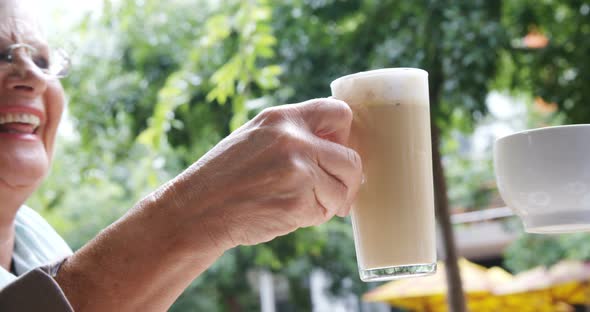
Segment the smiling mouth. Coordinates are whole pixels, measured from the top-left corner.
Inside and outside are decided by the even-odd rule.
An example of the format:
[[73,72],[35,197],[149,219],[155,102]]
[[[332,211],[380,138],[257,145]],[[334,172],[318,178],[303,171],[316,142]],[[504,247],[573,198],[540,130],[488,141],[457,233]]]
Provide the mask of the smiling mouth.
[[35,115],[26,113],[6,113],[0,115],[0,133],[25,134],[36,134],[39,127],[41,121],[39,117]]

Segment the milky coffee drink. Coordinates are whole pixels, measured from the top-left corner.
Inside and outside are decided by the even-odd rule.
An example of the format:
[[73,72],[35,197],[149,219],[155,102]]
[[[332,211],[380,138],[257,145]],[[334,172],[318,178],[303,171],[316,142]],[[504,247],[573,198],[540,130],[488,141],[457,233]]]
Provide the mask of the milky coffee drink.
[[436,272],[435,224],[428,85],[428,73],[424,70],[408,68],[394,68],[363,72],[339,78],[330,84],[333,97],[347,102],[353,110],[354,115],[349,145],[362,156],[364,180],[352,210],[352,220],[357,258],[360,276],[363,281],[376,281],[430,274]]

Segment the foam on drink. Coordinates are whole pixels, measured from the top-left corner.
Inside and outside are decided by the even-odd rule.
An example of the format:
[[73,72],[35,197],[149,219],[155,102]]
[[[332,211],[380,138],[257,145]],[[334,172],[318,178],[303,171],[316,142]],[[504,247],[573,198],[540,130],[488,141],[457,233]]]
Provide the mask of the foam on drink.
[[[357,258],[362,278],[366,280],[387,279],[377,277],[371,278],[366,271],[385,268],[410,267],[408,273],[402,270],[400,275],[412,275],[413,266],[429,265],[433,268],[436,261],[435,228],[428,88],[427,71],[400,68],[378,70],[346,76],[336,80],[331,84],[333,97],[348,102],[354,113],[350,144],[362,156],[365,179],[352,210],[352,218]],[[389,277],[395,277],[397,271],[393,268]]]

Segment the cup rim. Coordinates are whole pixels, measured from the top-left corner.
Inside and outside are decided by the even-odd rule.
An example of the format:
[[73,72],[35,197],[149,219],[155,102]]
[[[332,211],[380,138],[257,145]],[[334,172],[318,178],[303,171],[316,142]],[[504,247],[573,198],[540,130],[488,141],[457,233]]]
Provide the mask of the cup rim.
[[403,71],[412,71],[416,73],[428,75],[427,71],[423,69],[410,67],[394,67],[392,68],[385,68],[363,71],[343,76],[336,79],[331,82],[330,85],[332,87],[336,84],[342,81],[347,80],[361,76],[366,77],[370,77],[378,75],[396,72]]
[[496,144],[497,144],[503,141],[509,140],[515,137],[531,134],[540,134],[545,132],[549,132],[554,130],[574,128],[590,128],[590,124],[569,124],[571,125],[566,125],[552,126],[529,129],[524,130],[509,134],[502,137],[496,139]]

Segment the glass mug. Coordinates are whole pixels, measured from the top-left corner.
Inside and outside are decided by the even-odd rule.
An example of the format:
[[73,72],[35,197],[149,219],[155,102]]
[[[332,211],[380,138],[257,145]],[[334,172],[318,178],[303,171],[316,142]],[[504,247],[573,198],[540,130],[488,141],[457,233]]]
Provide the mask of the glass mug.
[[331,83],[332,96],[349,104],[354,114],[349,145],[362,156],[364,179],[351,213],[356,253],[360,276],[363,281],[380,281],[436,273],[436,249],[434,203],[428,84],[428,73],[422,69],[404,68],[389,68],[357,73],[339,78]]

